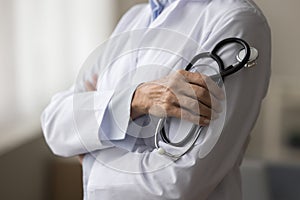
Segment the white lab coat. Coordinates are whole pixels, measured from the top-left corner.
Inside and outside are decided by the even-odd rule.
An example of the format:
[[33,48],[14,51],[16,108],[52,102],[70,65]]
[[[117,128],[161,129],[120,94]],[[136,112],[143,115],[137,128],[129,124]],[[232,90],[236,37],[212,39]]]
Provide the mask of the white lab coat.
[[[54,153],[63,156],[86,154],[83,163],[85,200],[98,199],[138,199],[231,200],[241,199],[241,192],[239,168],[246,146],[247,139],[259,113],[261,102],[267,91],[270,74],[270,30],[262,13],[252,1],[242,0],[177,0],[168,6],[157,19],[151,22],[151,10],[149,5],[145,4],[135,6],[124,15],[113,34],[112,39],[104,45],[96,54],[97,59],[89,69],[83,70],[83,75],[79,77],[77,84],[69,90],[55,95],[41,117],[44,134],[47,142]],[[173,70],[183,68],[195,53],[203,51],[211,51],[216,43],[227,37],[237,37],[242,38],[259,50],[260,55],[257,67],[245,69],[225,79],[226,101],[223,102],[224,109],[219,126],[211,126],[205,130],[192,150],[175,163],[171,162],[168,158],[158,154],[154,147],[153,140],[156,118],[144,116],[133,121],[130,120],[130,105],[133,94],[138,84],[165,76]],[[190,124],[173,119],[168,128],[171,137],[176,137],[177,133],[185,133]],[[81,84],[93,74],[100,73],[96,92],[85,92]],[[221,52],[226,66],[231,63],[237,52],[232,46],[230,51]],[[161,143],[169,151],[173,151],[170,147]]]

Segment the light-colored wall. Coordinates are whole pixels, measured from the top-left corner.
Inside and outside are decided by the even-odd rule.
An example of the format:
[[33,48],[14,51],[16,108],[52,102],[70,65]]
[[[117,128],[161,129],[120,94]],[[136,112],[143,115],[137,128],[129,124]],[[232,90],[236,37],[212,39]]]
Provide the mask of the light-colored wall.
[[300,25],[299,27],[300,14],[299,10],[300,6],[300,1],[294,0],[288,0],[284,1],[276,0],[256,0],[256,2],[261,8],[267,17],[272,33],[272,76],[268,95],[264,102],[262,112],[256,127],[253,132],[253,138],[248,151],[248,156],[261,157],[267,160],[277,161],[300,162],[299,150],[294,150],[287,147],[285,139],[288,137],[290,130],[295,129],[300,130],[300,82],[299,78],[300,72],[299,62],[297,60],[299,56],[300,37]]
[[288,76],[293,78],[297,78],[300,72],[299,63],[295,60],[299,57],[300,33],[300,25],[299,27],[300,13],[299,11],[300,7],[300,1],[296,0],[287,0],[283,1],[279,0],[256,0],[256,3],[261,7],[265,14],[270,24],[272,30],[273,54],[273,69],[274,75],[284,76]]
[[[15,83],[15,77],[13,76],[14,70],[13,66],[14,64],[14,57],[12,53],[14,42],[10,36],[13,35],[12,14],[12,6],[10,1],[0,1],[0,78],[0,97],[2,93],[6,94],[6,98],[1,98],[0,105],[0,127],[5,125],[5,121],[11,121],[15,116],[15,108],[14,106],[16,102],[16,96],[14,92],[16,86]],[[1,74],[5,74],[5,76],[1,76]],[[3,30],[2,27],[7,27]]]

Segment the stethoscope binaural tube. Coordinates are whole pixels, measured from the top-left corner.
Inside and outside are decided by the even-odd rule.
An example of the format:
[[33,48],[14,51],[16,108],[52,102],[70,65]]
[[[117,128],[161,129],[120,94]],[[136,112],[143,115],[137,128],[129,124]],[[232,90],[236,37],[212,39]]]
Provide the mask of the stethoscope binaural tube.
[[250,47],[248,43],[245,41],[239,38],[227,38],[218,43],[214,48],[211,53],[213,55],[217,57],[219,57],[218,54],[223,47],[227,45],[236,43],[241,45],[245,51],[245,55],[244,58],[236,63],[225,68],[224,65],[219,65],[219,71],[220,75],[217,76],[221,76],[224,81],[224,79],[225,77],[233,74],[241,69],[248,63],[251,53]]

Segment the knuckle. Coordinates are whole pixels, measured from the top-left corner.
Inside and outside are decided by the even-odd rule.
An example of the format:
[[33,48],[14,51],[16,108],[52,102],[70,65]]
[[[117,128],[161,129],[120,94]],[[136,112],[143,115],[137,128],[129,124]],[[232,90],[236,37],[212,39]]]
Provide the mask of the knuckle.
[[175,76],[170,78],[168,82],[168,86],[170,86],[166,89],[169,90],[171,89],[169,88],[174,88],[176,85],[178,81],[178,78],[176,76],[175,74]]
[[201,79],[200,79],[202,83],[203,86],[207,87],[207,86],[209,82],[209,77],[205,75],[202,74],[201,77]]
[[171,91],[167,92],[164,98],[164,101],[167,103],[172,103],[173,99],[173,96],[171,92],[169,92]]
[[201,74],[201,76],[204,82],[207,82],[209,78],[207,75]]
[[177,104],[178,103],[180,107],[188,105],[188,103],[189,103],[187,98],[185,97],[177,97],[176,95],[177,100]]
[[206,99],[211,103],[212,103],[212,99],[210,94],[211,93],[207,92],[205,94]]
[[202,80],[203,79],[203,75],[201,73],[197,72],[192,74],[196,77],[194,78],[197,78],[197,80]]
[[171,110],[171,106],[172,107],[169,103],[164,103],[162,107],[168,114]]
[[197,89],[199,90],[196,91],[197,96],[200,97],[204,97],[205,95],[205,89],[201,87]]
[[184,98],[181,103],[182,104],[186,106],[187,107],[192,106],[193,108],[193,105],[194,107],[193,102],[191,102],[188,98]]
[[195,111],[200,111],[200,105],[198,101],[193,101],[195,102],[191,103],[192,106]]
[[210,110],[209,109],[206,113],[208,114],[206,114],[207,118],[211,119],[212,115],[212,111]]
[[180,114],[182,119],[190,120],[191,119],[190,115],[186,112],[185,113],[182,109]]
[[202,94],[205,98],[210,100],[210,93],[207,89],[203,89],[203,94]]
[[178,73],[176,74],[180,74],[183,75],[186,71],[183,69],[179,69],[175,71]]
[[182,79],[186,73],[186,71],[182,69],[178,69],[180,70],[176,70],[176,73],[174,73],[174,78],[175,80]]

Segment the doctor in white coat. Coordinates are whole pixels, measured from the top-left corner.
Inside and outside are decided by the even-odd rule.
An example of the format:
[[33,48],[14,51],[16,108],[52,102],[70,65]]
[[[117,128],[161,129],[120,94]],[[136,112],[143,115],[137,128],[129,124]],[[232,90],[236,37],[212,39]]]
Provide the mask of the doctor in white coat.
[[[112,200],[139,199],[226,200],[238,200],[242,198],[239,167],[246,147],[250,132],[254,125],[260,110],[261,103],[266,94],[269,82],[271,49],[270,30],[266,20],[259,8],[250,0],[150,0],[148,4],[135,5],[123,16],[110,39],[98,53],[94,62],[85,69],[72,88],[54,96],[42,115],[41,119],[43,131],[47,142],[54,153],[61,156],[85,155],[83,160],[84,198],[88,200],[95,199]],[[182,70],[195,53],[211,50],[219,41],[229,37],[242,38],[259,51],[259,60],[255,67],[242,70],[225,79],[224,85],[221,89],[206,76],[219,70],[208,62],[196,73]],[[156,151],[153,136],[158,119],[165,116],[170,117],[166,129],[171,139],[185,134],[192,124],[198,124],[206,127],[191,151],[175,162]],[[227,66],[232,63],[238,51],[236,47],[232,46],[220,54]],[[169,145],[159,142],[168,151],[178,151]]]

